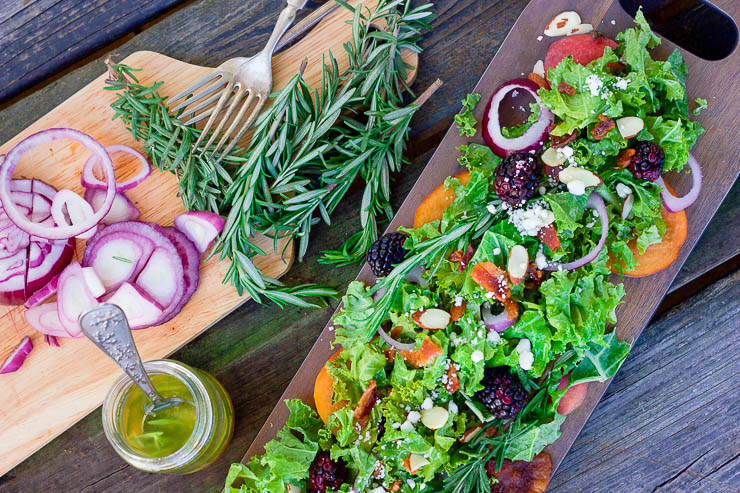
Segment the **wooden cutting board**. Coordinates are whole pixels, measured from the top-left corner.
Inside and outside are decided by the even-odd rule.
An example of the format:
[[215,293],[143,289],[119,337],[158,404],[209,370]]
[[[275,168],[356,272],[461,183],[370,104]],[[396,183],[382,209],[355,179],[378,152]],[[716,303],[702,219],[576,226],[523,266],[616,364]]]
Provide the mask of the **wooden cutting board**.
[[[647,324],[691,250],[740,173],[740,142],[737,138],[737,118],[740,113],[740,88],[737,81],[737,68],[740,63],[740,49],[736,49],[730,56],[720,61],[708,62],[682,50],[689,69],[688,84],[689,100],[702,96],[709,101],[709,107],[696,118],[706,129],[692,152],[702,166],[704,179],[701,197],[687,210],[688,234],[678,260],[668,268],[650,277],[639,279],[625,279],[626,298],[617,311],[619,323],[616,330],[620,340],[634,341]],[[475,115],[481,120],[486,101],[498,86],[508,80],[528,74],[537,60],[544,59],[548,46],[554,39],[545,37],[538,41],[548,21],[561,12],[573,9],[580,14],[584,23],[591,23],[595,29],[611,37],[633,24],[632,19],[621,8],[616,0],[532,0],[522,13],[476,86],[469,91],[484,95]],[[245,463],[254,455],[263,453],[265,445],[283,425],[288,414],[284,399],[297,398],[313,404],[313,389],[315,377],[333,352],[329,345],[334,337],[329,322],[241,461]],[[386,231],[394,231],[400,226],[411,227],[416,209],[423,199],[449,176],[460,172],[464,169],[457,165],[458,147],[470,140],[460,136],[454,124],[449,130]],[[564,421],[561,438],[547,448],[557,468],[609,384],[590,384],[586,401]],[[667,179],[682,196],[690,188],[690,177],[686,174],[677,177],[674,172]],[[740,18],[740,3],[732,0],[715,0],[715,4],[736,19]],[[664,39],[655,56],[664,60],[676,46]],[[365,265],[356,279],[368,282],[375,278]],[[473,140],[482,143],[480,131]]]
[[[62,348],[49,347],[25,320],[22,307],[0,307],[0,355],[7,355],[25,335],[32,336],[34,349],[21,369],[15,373],[0,375],[0,476],[100,405],[113,382],[122,372],[86,338],[61,340]],[[174,352],[248,299],[221,282],[230,263],[211,259],[201,264],[199,288],[180,314],[164,325],[135,332],[135,340],[143,360],[162,358]],[[5,154],[24,137],[41,130],[56,127],[72,127],[91,135],[104,145],[125,144],[141,149],[119,120],[111,121],[113,114],[109,104],[116,98],[113,92],[103,90],[105,77],[104,73],[1,147],[0,154]],[[340,70],[346,69],[348,63],[342,44],[351,40],[351,13],[342,7],[327,16],[297,43],[273,58],[274,89],[280,88],[295,74],[304,58],[308,62],[304,77],[310,86],[319,87],[322,56],[331,51],[338,60]],[[60,189],[68,188],[81,194],[80,173],[88,153],[76,143],[64,141],[38,148],[23,157],[13,177],[37,177]],[[171,96],[183,90],[212,69],[191,65],[154,52],[142,51],[134,53],[121,62],[143,70],[136,75],[144,85],[165,80],[159,91],[162,96]],[[172,174],[155,171],[144,183],[126,193],[142,212],[140,220],[171,226],[175,217],[185,211],[177,195],[177,183]],[[272,240],[264,237],[256,239],[258,245],[270,255],[255,258],[255,263],[268,276],[279,277],[289,269],[294,257],[293,247],[289,248],[284,259],[272,251]],[[113,155],[119,177],[134,172],[137,166],[133,160],[126,161],[119,155]],[[417,67],[418,55],[409,52],[403,56],[412,66]],[[75,259],[81,259],[85,242],[78,241]],[[363,1],[364,6],[373,8],[377,0]],[[286,241],[281,241],[277,250],[281,252]],[[415,69],[409,76],[413,81]]]

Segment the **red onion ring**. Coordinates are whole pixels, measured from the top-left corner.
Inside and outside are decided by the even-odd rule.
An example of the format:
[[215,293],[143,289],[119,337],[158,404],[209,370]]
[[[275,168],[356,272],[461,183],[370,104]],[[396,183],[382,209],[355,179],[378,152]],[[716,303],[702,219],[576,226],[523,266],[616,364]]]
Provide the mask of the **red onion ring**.
[[413,351],[414,347],[414,343],[408,344],[399,342],[394,339],[384,331],[383,327],[378,327],[378,333],[383,340],[392,347],[399,350],[406,351]]
[[[133,155],[141,162],[141,168],[137,175],[125,181],[116,183],[116,191],[120,192],[128,190],[138,185],[146,179],[151,173],[152,169],[150,164],[146,157],[131,147],[117,144],[117,145],[106,146],[105,149],[109,154],[116,152],[122,152]],[[83,168],[81,179],[81,183],[85,188],[92,189],[107,190],[107,184],[96,177],[94,173],[94,169],[99,161],[97,155],[92,155],[86,162]]]
[[[52,202],[51,209],[51,214],[56,224],[63,225],[72,226],[76,224],[88,222],[90,217],[94,216],[94,211],[91,205],[79,195],[68,189],[63,189],[56,194]],[[83,233],[75,236],[76,238],[83,239],[88,239],[95,234],[98,226],[94,226]]]
[[601,224],[601,236],[597,245],[587,254],[583,257],[574,261],[563,264],[559,263],[550,263],[544,270],[552,271],[563,270],[573,270],[583,266],[593,261],[600,253],[604,246],[608,235],[609,223],[608,215],[603,198],[597,192],[592,192],[587,201],[586,208],[594,209],[598,213]]
[[488,303],[484,303],[481,307],[481,317],[487,328],[496,332],[503,332],[516,322],[516,320],[509,320],[507,310],[505,309],[499,314],[493,315],[491,311],[491,305]]
[[[9,219],[25,232],[38,237],[55,240],[72,238],[87,231],[99,223],[108,212],[114,200],[116,191],[115,175],[111,159],[103,146],[88,135],[74,129],[66,128],[52,128],[37,133],[25,138],[10,151],[0,165],[0,201]],[[20,159],[24,154],[36,146],[60,139],[71,139],[81,144],[98,156],[104,170],[107,186],[107,191],[105,201],[99,210],[85,222],[67,226],[46,226],[30,221],[18,210],[11,197],[11,178]]]
[[678,212],[683,210],[693,204],[700,194],[702,186],[702,178],[701,167],[694,157],[690,155],[687,163],[691,169],[692,181],[692,186],[689,192],[682,197],[676,197],[668,190],[662,176],[658,178],[655,182],[662,187],[661,196],[665,208],[670,212]]
[[22,366],[26,358],[33,348],[33,344],[28,336],[25,336],[19,344],[0,366],[0,374],[15,372]]
[[[543,105],[537,93],[539,86],[528,78],[517,78],[504,83],[494,92],[484,112],[483,129],[484,142],[491,148],[496,155],[503,158],[515,152],[527,152],[531,150],[537,151],[541,149],[549,134],[549,128],[555,119],[552,112]],[[531,94],[540,108],[540,118],[519,137],[510,139],[503,136],[499,119],[499,108],[505,96],[515,90],[523,90]]]

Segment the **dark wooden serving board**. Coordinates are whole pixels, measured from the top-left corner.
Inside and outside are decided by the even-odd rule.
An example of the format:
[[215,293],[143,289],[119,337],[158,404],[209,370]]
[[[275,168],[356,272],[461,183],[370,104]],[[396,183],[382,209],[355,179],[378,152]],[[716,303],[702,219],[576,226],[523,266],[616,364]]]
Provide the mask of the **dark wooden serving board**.
[[[661,272],[646,278],[628,278],[624,280],[627,296],[617,312],[619,322],[616,331],[621,340],[634,341],[649,321],[689,253],[740,173],[740,142],[737,138],[737,121],[740,114],[740,88],[737,81],[740,69],[740,50],[736,49],[730,56],[720,61],[708,62],[682,50],[689,69],[687,82],[689,98],[703,97],[709,101],[709,107],[697,118],[707,130],[700,138],[692,153],[702,165],[704,179],[701,197],[687,210],[688,224],[687,239],[676,262]],[[552,38],[537,39],[550,19],[562,11],[574,10],[580,13],[583,22],[593,24],[596,30],[612,37],[622,30],[633,25],[632,18],[624,12],[616,0],[533,0],[522,13],[478,83],[471,91],[482,93],[484,103],[495,88],[505,81],[529,73],[537,59],[543,59]],[[329,322],[258,434],[242,460],[246,463],[252,455],[263,453],[265,443],[272,439],[285,422],[288,412],[282,401],[297,397],[311,404],[315,377],[332,353],[330,344],[334,337]],[[454,125],[448,131],[389,227],[388,232],[412,224],[415,211],[423,199],[447,177],[463,170],[457,163],[458,147],[471,139],[461,138]],[[608,386],[608,382],[590,385],[585,402],[564,421],[561,438],[547,448],[557,468]],[[740,18],[740,3],[733,0],[716,0],[715,4],[735,19]],[[688,190],[690,183],[689,175],[667,177],[681,195]],[[664,39],[654,56],[663,60],[676,46]],[[375,278],[365,265],[357,276],[358,280],[368,281]],[[480,103],[476,113],[480,120],[485,105]],[[473,140],[481,140],[479,133]]]

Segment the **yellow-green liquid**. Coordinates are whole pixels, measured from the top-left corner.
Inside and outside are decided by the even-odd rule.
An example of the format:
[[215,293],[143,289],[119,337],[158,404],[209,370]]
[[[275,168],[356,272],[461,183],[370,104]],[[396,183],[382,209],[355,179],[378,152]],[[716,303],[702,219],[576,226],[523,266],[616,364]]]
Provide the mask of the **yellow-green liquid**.
[[187,401],[155,412],[147,413],[146,411],[150,403],[145,394],[136,386],[132,386],[126,397],[121,410],[121,430],[124,439],[133,450],[145,457],[156,458],[168,456],[180,449],[191,436],[195,426],[196,418],[196,410],[193,404],[193,397],[186,385],[176,377],[165,374],[152,374],[151,380],[154,387],[165,398],[175,397]]

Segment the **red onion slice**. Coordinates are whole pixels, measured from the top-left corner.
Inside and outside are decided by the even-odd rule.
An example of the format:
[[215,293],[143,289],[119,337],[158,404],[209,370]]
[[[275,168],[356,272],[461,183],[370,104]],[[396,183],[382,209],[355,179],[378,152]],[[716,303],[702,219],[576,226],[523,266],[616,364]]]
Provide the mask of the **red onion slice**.
[[[104,148],[110,154],[117,152],[123,152],[132,155],[138,159],[141,165],[140,169],[137,175],[125,181],[116,183],[116,191],[121,192],[128,190],[135,187],[141,183],[151,174],[152,168],[146,157],[132,148],[124,145],[111,145]],[[95,169],[99,167],[99,159],[96,155],[92,155],[86,162],[83,168],[81,179],[81,183],[84,187],[89,189],[106,190],[107,184],[96,177],[94,173]]]
[[29,337],[25,336],[19,344],[0,366],[0,374],[15,372],[22,366],[26,358],[33,349],[33,345]]
[[[124,192],[117,192],[112,205],[109,211],[100,223],[106,225],[126,221],[133,221],[139,219],[140,212],[133,202],[126,196]],[[104,201],[106,194],[104,190],[94,189],[87,189],[84,193],[84,199],[92,206],[93,210],[99,210]]]
[[33,293],[23,305],[27,308],[32,308],[46,301],[54,295],[57,291],[59,279],[59,273],[50,279],[43,287]]
[[[37,331],[48,336],[57,337],[70,337],[69,333],[62,324],[59,318],[58,309],[58,305],[55,301],[50,303],[42,304],[29,309],[24,312],[24,315],[29,324]],[[78,337],[82,335],[81,330],[77,336]]]
[[[549,134],[549,129],[554,120],[552,112],[543,105],[537,93],[539,86],[528,78],[517,78],[503,84],[493,93],[484,113],[483,128],[483,135],[485,143],[492,149],[495,154],[502,158],[516,152],[540,151]],[[521,136],[511,139],[504,137],[502,133],[499,117],[500,106],[506,95],[516,90],[523,90],[532,95],[540,109],[540,119],[530,126]]]
[[79,263],[73,262],[68,265],[60,275],[57,300],[59,320],[68,333],[68,337],[77,337],[81,334],[81,330],[79,326],[78,319],[81,313],[97,305],[98,301],[92,294],[89,289],[83,273],[82,268]]
[[682,197],[676,197],[668,190],[662,176],[655,181],[662,187],[661,196],[665,208],[670,212],[678,212],[683,210],[693,204],[700,194],[702,186],[702,179],[701,166],[691,154],[687,163],[691,169],[692,177],[692,186],[689,192]]
[[[87,231],[100,222],[109,210],[115,197],[116,189],[115,177],[111,159],[103,146],[91,137],[77,130],[66,128],[52,128],[32,135],[24,139],[11,150],[0,165],[0,201],[8,217],[22,230],[32,235],[48,239],[66,239],[74,237]],[[88,221],[70,226],[60,226],[52,227],[33,222],[24,216],[12,201],[10,193],[12,176],[21,157],[31,149],[43,144],[60,139],[70,139],[76,141],[95,154],[101,163],[105,176],[107,187],[106,197],[102,207],[91,216]]]
[[406,351],[413,351],[414,347],[414,344],[408,344],[397,341],[387,334],[382,327],[378,327],[378,333],[383,340],[392,347],[399,350]]
[[563,270],[573,270],[583,266],[593,261],[599,255],[605,244],[608,235],[609,223],[608,215],[603,198],[596,192],[592,192],[587,201],[586,208],[594,209],[598,214],[601,224],[601,236],[597,245],[587,254],[583,257],[574,261],[563,264],[561,263],[550,263],[544,270],[552,271]]
[[175,227],[188,237],[195,245],[200,253],[205,253],[213,243],[215,239],[221,232],[225,224],[224,218],[214,213],[205,211],[190,211],[176,217],[174,221]]
[[48,345],[56,347],[60,347],[60,342],[59,344],[58,339],[56,336],[46,335],[45,334],[44,339],[44,340]]
[[502,312],[494,316],[491,311],[491,305],[488,303],[484,303],[481,307],[481,313],[482,319],[488,329],[497,332],[503,332],[515,323],[517,319],[511,320],[508,317],[508,313],[506,309],[502,310]]
[[[60,225],[73,226],[82,223],[88,223],[90,219],[94,214],[94,210],[90,204],[77,194],[70,190],[63,189],[56,194],[52,202],[51,209],[51,214],[56,224]],[[88,239],[96,233],[97,229],[97,225],[81,234],[74,236],[80,239]]]

